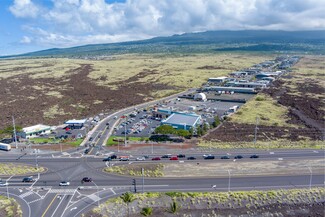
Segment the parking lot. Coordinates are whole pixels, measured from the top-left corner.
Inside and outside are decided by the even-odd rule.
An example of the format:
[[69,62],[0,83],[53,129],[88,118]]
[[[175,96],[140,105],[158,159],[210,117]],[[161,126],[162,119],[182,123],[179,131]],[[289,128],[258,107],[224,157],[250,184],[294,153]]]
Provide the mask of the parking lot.
[[[156,105],[159,109],[170,110],[177,112],[194,113],[202,116],[202,120],[211,124],[214,120],[215,116],[221,117],[226,114],[229,109],[235,106],[239,107],[243,105],[243,102],[235,102],[213,101],[196,101],[188,99],[181,99],[177,98],[164,103],[160,103]],[[125,136],[125,134],[132,137],[149,137],[154,131],[157,126],[160,126],[161,118],[153,117],[153,110],[152,106],[149,110],[145,109],[137,110],[136,108],[131,114],[127,114],[126,118],[120,120],[119,124],[115,127],[114,136]],[[254,95],[240,94],[236,97],[249,98]],[[229,100],[237,96],[229,95]],[[224,98],[228,96],[223,96]]]

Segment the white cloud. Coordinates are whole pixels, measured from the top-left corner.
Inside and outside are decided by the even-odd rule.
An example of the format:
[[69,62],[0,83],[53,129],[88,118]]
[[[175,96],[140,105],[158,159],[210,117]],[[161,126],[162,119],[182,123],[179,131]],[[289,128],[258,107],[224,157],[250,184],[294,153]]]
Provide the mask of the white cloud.
[[27,36],[23,36],[23,37],[20,41],[20,43],[25,44],[29,44],[33,41],[32,40],[31,38]]
[[32,24],[33,37],[38,39],[33,41],[54,46],[69,46],[92,43],[101,43],[140,39],[157,36],[171,35],[177,33],[213,30],[261,29],[300,30],[325,29],[325,1],[313,0],[201,0],[161,0],[157,1],[147,0],[128,0],[124,3],[108,3],[104,0],[52,0],[53,4],[38,6],[30,0],[15,0],[10,10],[16,17],[37,17]]
[[37,17],[39,12],[40,12],[40,7],[36,5],[30,0],[14,0],[14,4],[13,5],[9,7],[9,9],[16,17],[25,18],[29,17],[34,18],[36,18]]

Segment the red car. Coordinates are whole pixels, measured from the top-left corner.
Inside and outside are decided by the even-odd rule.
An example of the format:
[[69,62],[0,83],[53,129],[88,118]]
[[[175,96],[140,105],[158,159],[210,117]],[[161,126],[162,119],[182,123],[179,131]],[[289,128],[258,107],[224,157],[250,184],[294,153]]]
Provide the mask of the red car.
[[151,159],[154,161],[161,160],[160,157],[155,157]]
[[176,156],[172,157],[171,156],[170,160],[178,160],[178,157]]

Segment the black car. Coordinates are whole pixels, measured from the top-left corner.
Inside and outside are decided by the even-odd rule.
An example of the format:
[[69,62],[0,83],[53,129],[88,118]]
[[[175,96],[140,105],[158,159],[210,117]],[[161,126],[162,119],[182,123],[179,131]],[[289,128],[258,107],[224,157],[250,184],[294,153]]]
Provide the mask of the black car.
[[196,157],[190,156],[192,157],[188,157],[187,160],[196,160]]
[[211,155],[207,155],[209,156],[205,156],[204,159],[207,160],[211,159],[215,159],[215,156]]
[[178,154],[177,157],[180,158],[184,158],[187,157],[183,154]]
[[221,159],[230,159],[230,157],[226,155],[224,156],[222,156]]
[[84,154],[88,154],[90,152],[90,148],[89,148],[85,150],[84,153]]
[[103,161],[111,161],[113,159],[110,157],[106,157],[108,158],[104,158]]
[[259,156],[255,154],[253,155],[251,155],[250,158],[259,158]]
[[92,179],[88,177],[84,177],[82,180],[82,182],[92,182]]
[[114,154],[109,157],[112,159],[117,159],[117,155]]
[[242,159],[244,157],[242,155],[238,155],[233,158],[235,159]]
[[93,139],[93,137],[91,137],[90,136],[89,141],[92,141]]
[[160,158],[171,158],[171,154],[165,154],[167,155],[164,155]]
[[22,182],[32,182],[35,180],[31,177],[27,177],[23,178]]

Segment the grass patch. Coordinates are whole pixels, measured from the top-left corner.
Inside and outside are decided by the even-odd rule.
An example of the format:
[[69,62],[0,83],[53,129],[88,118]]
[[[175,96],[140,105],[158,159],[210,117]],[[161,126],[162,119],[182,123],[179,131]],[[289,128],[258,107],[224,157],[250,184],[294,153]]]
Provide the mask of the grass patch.
[[239,149],[243,148],[262,149],[264,150],[269,148],[270,149],[324,149],[325,147],[325,141],[320,141],[322,140],[316,141],[309,140],[293,141],[284,140],[264,141],[257,141],[255,145],[253,142],[217,142],[207,141],[201,140],[198,144],[199,147],[207,148],[224,149]]
[[259,94],[253,98],[244,105],[239,109],[239,113],[236,113],[229,118],[231,122],[246,124],[256,124],[256,117],[260,118],[259,119],[259,124],[268,126],[272,125],[276,126],[280,126],[295,127],[295,125],[288,124],[287,121],[289,119],[287,115],[288,113],[288,108],[279,104],[273,99],[271,97],[264,94]]
[[3,196],[0,196],[0,212],[1,216],[12,217],[21,217],[22,215],[22,211],[19,204],[12,198],[9,199]]
[[125,165],[109,167],[104,169],[104,172],[113,173],[121,175],[140,176],[142,176],[142,168],[144,168],[144,176],[147,177],[162,177],[163,175],[163,168],[164,168],[163,164],[133,164],[129,165]]
[[82,144],[83,138],[78,138],[80,139],[70,140],[64,140],[63,142],[66,144],[72,145],[76,147],[79,146],[80,146],[81,142]]
[[47,143],[52,144],[56,144],[60,142],[62,140],[53,138],[46,138],[38,137],[36,138],[30,138],[29,141],[34,144],[45,144]]
[[[108,146],[117,145],[119,144],[117,143],[124,144],[124,141],[125,137],[117,136],[111,136],[107,141],[106,145]],[[142,142],[147,141],[150,139],[147,137],[129,137],[127,136],[126,140],[129,141],[137,142],[144,141]]]
[[[169,216],[168,212],[171,203],[176,202],[179,208],[178,213],[182,213],[186,217],[188,213],[196,213],[199,209],[203,216],[216,216],[215,209],[219,209],[220,213],[224,209],[229,209],[243,208],[249,211],[258,208],[273,204],[281,205],[290,204],[294,205],[298,203],[305,204],[314,204],[322,201],[325,196],[325,188],[313,188],[311,189],[301,189],[279,190],[255,191],[214,192],[157,192],[133,194],[135,200],[128,205],[127,207],[120,197],[110,199],[98,207],[93,209],[92,212],[98,214],[100,213],[104,216],[112,216],[121,217],[127,215],[127,210],[129,209],[132,216],[140,213],[144,207],[151,207],[154,215],[156,210],[162,216]],[[160,211],[164,209],[164,213]],[[211,209],[213,210],[211,214]]]
[[36,168],[35,166],[27,165],[12,163],[0,163],[0,175],[10,176],[13,175],[18,175],[31,174],[40,173],[45,171],[45,168],[41,167]]

